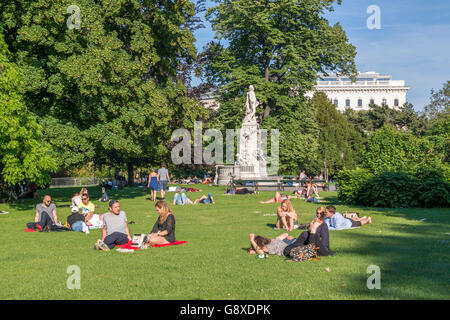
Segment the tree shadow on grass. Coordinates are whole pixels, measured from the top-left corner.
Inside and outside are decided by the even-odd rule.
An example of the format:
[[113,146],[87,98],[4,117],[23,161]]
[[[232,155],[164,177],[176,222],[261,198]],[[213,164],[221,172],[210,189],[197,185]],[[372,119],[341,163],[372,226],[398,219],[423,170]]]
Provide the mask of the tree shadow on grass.
[[[70,206],[72,198],[75,192],[80,192],[81,187],[72,187],[68,188],[54,188],[38,190],[35,199],[24,199],[10,203],[10,207],[18,211],[28,211],[33,210],[37,204],[42,202],[44,195],[49,195],[52,197],[52,201],[59,207]],[[107,190],[108,195],[111,200],[132,199],[148,195],[148,191],[146,188],[130,187],[126,187],[118,190]],[[101,187],[87,187],[88,193],[91,201],[97,201],[101,196]]]
[[[365,258],[369,256],[372,261],[362,270],[356,274],[349,272],[347,284],[351,287],[351,294],[370,299],[448,299],[450,296],[448,288],[448,284],[450,265],[449,245],[443,239],[447,225],[437,224],[427,224],[415,226],[408,228],[400,228],[400,224],[392,224],[388,229],[382,231],[387,233],[396,232],[398,235],[377,235],[361,233],[347,233],[346,236],[351,237],[355,246],[343,248],[335,248],[338,256],[351,256],[345,258],[351,260],[353,256]],[[371,265],[380,267],[381,290],[374,289],[370,290],[367,286],[368,279],[374,272],[365,270]],[[348,295],[348,290],[339,286],[336,290]]]

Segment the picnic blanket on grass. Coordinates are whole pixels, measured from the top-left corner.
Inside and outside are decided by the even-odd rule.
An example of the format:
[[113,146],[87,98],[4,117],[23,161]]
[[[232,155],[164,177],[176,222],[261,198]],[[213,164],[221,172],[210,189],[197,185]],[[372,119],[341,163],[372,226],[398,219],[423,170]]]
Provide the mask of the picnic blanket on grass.
[[[180,241],[176,240],[175,242],[166,244],[156,245],[152,247],[156,248],[161,247],[174,245],[178,245],[183,244],[188,242],[186,241]],[[131,245],[132,241],[130,241],[126,244],[122,245],[118,245],[116,246],[125,249],[130,249],[137,250],[141,248],[139,247],[134,247]]]

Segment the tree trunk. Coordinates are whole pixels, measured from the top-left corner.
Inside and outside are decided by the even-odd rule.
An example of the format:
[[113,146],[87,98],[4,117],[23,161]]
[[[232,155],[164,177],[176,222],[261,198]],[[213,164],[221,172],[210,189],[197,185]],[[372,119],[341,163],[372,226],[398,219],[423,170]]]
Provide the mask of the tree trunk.
[[132,162],[128,162],[128,184],[129,186],[133,186],[134,184],[134,168]]

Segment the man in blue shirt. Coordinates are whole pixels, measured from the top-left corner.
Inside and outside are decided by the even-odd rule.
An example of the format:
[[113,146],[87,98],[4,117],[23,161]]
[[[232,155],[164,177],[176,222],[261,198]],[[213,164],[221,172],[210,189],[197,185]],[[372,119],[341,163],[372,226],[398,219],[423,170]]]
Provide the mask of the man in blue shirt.
[[326,207],[326,211],[325,215],[326,215],[325,221],[327,224],[329,230],[341,230],[359,227],[363,225],[368,223],[372,223],[370,216],[366,217],[350,219],[344,217],[338,212],[336,212],[336,208],[331,205]]

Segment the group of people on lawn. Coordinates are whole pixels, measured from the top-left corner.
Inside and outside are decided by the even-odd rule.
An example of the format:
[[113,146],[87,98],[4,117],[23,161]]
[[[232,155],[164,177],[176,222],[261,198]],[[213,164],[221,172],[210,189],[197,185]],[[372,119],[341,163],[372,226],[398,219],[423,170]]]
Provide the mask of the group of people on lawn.
[[[311,243],[317,244],[318,254],[323,256],[336,254],[330,249],[329,238],[329,230],[341,230],[353,228],[372,223],[371,217],[356,217],[348,218],[337,212],[335,207],[331,205],[325,208],[321,207],[317,208],[315,217],[310,223],[299,226],[297,222],[298,218],[295,210],[292,205],[290,197],[277,192],[274,198],[262,203],[281,203],[277,210],[277,218],[275,229],[289,232],[295,229],[308,229],[295,238],[284,233],[273,239],[250,234],[251,247],[248,253],[259,254],[265,253],[288,256],[291,249]],[[97,240],[94,246],[95,249],[109,251],[117,245],[127,244],[131,239],[126,213],[120,209],[120,204],[118,200],[109,200],[109,212],[99,215],[95,214],[95,205],[91,202],[86,188],[82,188],[81,193],[75,193],[72,199],[72,213],[67,218],[66,226],[72,230],[88,233],[91,227],[102,227],[102,239]],[[158,214],[158,218],[148,236],[149,245],[167,244],[175,242],[175,217],[164,199],[155,203],[155,208]],[[37,229],[44,232],[51,231],[54,226],[62,226],[58,221],[55,204],[51,202],[51,196],[45,195],[42,202],[36,206],[35,222],[27,224],[28,228]],[[173,205],[204,203],[215,203],[212,194],[205,195],[194,201],[177,192],[174,197]],[[160,184],[161,191],[167,187],[168,172],[163,163],[163,170],[153,175]],[[103,188],[100,201],[105,201],[109,198]],[[152,170],[151,176],[156,171]],[[151,178],[148,185],[152,184]]]
[[[67,218],[67,222],[65,226],[60,223],[56,211],[56,205],[52,203],[50,195],[45,195],[42,202],[36,206],[36,213],[34,222],[26,224],[28,229],[37,229],[42,232],[48,232],[56,229],[65,227],[69,230],[89,233],[90,228],[93,226],[92,221],[102,228],[102,239],[98,239],[93,249],[109,251],[117,245],[123,245],[132,240],[128,226],[126,213],[120,209],[120,204],[118,200],[111,200],[109,203],[109,212],[99,215],[95,214],[95,205],[89,200],[89,196],[86,189],[82,189],[81,194],[75,194],[72,200],[71,214]],[[157,220],[147,237],[147,241],[150,246],[172,243],[175,242],[175,217],[165,201],[161,200],[155,203],[155,208],[158,214]]]

